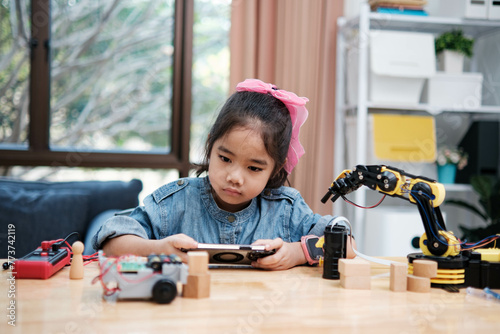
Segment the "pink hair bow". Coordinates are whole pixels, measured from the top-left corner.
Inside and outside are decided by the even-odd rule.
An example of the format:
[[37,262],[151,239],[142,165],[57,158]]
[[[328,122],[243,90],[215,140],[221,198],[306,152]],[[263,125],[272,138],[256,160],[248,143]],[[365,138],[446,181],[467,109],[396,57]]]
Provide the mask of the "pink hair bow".
[[305,153],[305,151],[299,140],[299,129],[308,117],[308,111],[304,105],[310,100],[304,97],[299,97],[294,93],[279,89],[274,85],[260,81],[262,80],[254,79],[246,79],[246,80],[238,84],[236,88],[237,92],[245,91],[249,91],[261,93],[268,93],[283,102],[289,111],[292,123],[292,135],[288,152],[287,159],[284,169],[285,169],[289,175],[298,162],[299,158]]

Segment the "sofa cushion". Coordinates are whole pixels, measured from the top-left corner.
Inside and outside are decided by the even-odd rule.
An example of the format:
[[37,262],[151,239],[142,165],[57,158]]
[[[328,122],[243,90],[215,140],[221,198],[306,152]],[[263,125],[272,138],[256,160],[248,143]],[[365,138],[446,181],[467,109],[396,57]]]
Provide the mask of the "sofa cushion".
[[7,244],[8,238],[8,224],[15,224],[15,257],[19,258],[38,247],[42,241],[64,238],[71,232],[78,232],[81,241],[85,240],[89,222],[102,212],[112,209],[120,210],[138,206],[138,196],[142,188],[142,181],[134,179],[129,182],[117,181],[91,181],[57,182],[23,181],[0,178],[0,243],[2,247],[0,251],[0,258],[6,258],[8,254]]
[[86,192],[90,195],[88,211],[88,220],[92,219],[100,213],[106,210],[113,209],[127,209],[138,205],[138,196],[142,189],[142,183],[139,179],[134,179],[128,182],[120,181],[85,181],[63,182],[24,181],[5,179],[0,179],[0,191],[4,185],[27,190],[52,190],[56,191],[61,189],[80,190]]
[[39,247],[42,241],[64,238],[72,232],[77,232],[81,235],[86,232],[89,197],[88,193],[77,189],[45,190],[27,190],[20,188],[2,187],[0,194],[0,226],[2,230],[0,234],[0,258],[6,258],[11,257],[20,258]]

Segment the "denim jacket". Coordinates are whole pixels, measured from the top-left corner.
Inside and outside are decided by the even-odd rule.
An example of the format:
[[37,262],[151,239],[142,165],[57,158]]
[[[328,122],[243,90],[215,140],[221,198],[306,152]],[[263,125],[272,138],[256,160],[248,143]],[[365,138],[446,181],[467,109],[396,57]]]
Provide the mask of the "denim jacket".
[[128,234],[132,234],[147,239],[161,239],[174,234],[183,233],[202,243],[243,244],[250,244],[258,239],[273,239],[279,237],[286,242],[298,242],[302,236],[310,234],[322,235],[327,224],[331,221],[334,217],[314,214],[297,190],[289,187],[282,187],[275,189],[266,189],[258,196],[252,200],[249,206],[239,212],[233,213],[222,210],[218,207],[212,195],[210,183],[208,177],[200,178],[186,178],[164,185],[145,198],[143,206],[138,207],[128,216],[115,216],[107,220],[93,238],[94,249],[100,249],[106,239]]

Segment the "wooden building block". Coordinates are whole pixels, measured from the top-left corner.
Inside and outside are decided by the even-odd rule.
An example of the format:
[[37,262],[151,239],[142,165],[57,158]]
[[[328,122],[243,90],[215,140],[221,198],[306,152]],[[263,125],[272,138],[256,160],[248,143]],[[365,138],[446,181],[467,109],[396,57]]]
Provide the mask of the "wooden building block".
[[405,263],[392,262],[390,266],[390,290],[397,292],[402,292],[407,290],[407,264]]
[[414,260],[413,263],[413,275],[415,276],[422,277],[433,278],[437,276],[438,264],[436,261],[428,260]]
[[208,252],[204,251],[190,251],[187,253],[188,257],[188,274],[191,275],[195,275],[204,274],[208,273]]
[[206,273],[207,274],[192,275],[188,275],[187,280],[187,284],[183,285],[183,297],[188,298],[208,298],[210,295],[210,274]]
[[343,288],[348,289],[357,289],[370,290],[371,288],[371,276],[346,276],[341,273],[340,276],[340,283]]
[[431,285],[430,278],[426,277],[420,277],[413,275],[407,275],[407,289],[408,291],[417,292],[430,292],[431,288]]
[[370,276],[371,270],[369,262],[363,259],[357,258],[353,259],[339,259],[339,272],[345,276]]

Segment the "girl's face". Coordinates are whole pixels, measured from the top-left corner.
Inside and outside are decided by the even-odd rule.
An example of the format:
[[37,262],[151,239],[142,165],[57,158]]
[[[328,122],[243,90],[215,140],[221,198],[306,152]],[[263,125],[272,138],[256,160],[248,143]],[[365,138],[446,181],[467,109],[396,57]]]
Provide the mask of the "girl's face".
[[268,154],[266,150],[260,134],[256,131],[252,129],[244,127],[236,127],[230,131],[224,136],[215,141],[211,152],[208,172],[210,181],[214,192],[214,198],[220,209],[231,212],[236,212],[241,210],[247,206],[253,198],[257,196],[262,192],[271,176],[274,166],[274,161]]

